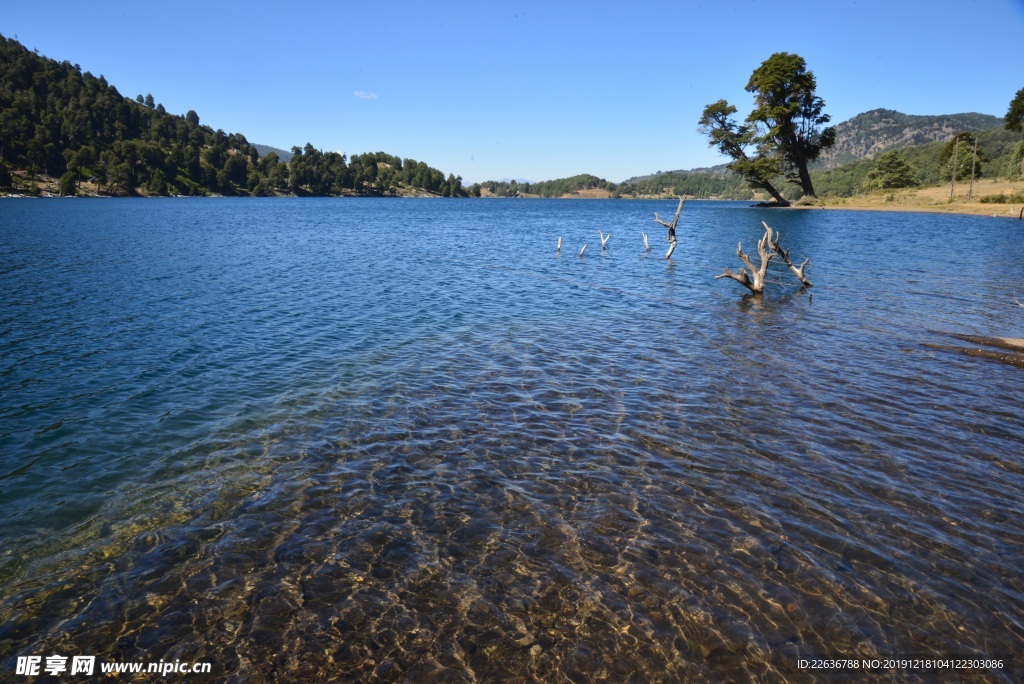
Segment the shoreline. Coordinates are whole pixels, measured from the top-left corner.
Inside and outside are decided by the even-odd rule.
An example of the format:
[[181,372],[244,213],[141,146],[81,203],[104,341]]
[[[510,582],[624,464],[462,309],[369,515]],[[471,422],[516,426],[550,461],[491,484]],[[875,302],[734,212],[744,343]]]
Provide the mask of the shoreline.
[[882,206],[866,203],[851,203],[849,204],[829,204],[785,207],[780,209],[809,210],[819,209],[843,211],[864,211],[898,213],[925,213],[951,215],[978,216],[987,216],[993,218],[1007,218],[1019,221],[1019,212],[1024,208],[1024,204],[1013,205],[1010,211],[1006,209],[1010,204],[965,205],[954,205],[945,206],[923,205]]
[[[842,198],[825,197],[803,202],[799,200],[789,207],[770,207],[781,210],[812,210],[873,211],[899,213],[925,213],[982,216],[1020,220],[1024,212],[1024,181],[1012,181],[984,179],[974,183],[974,197],[970,200],[962,193],[949,200],[949,187],[935,186],[926,188],[897,190]],[[23,192],[0,192],[0,199],[30,199],[119,198],[123,197],[142,198],[160,197],[180,199],[193,197],[184,195],[160,196],[141,193],[130,195],[101,193],[90,189],[73,196],[62,196],[44,185],[36,195]],[[544,198],[532,195],[521,195],[515,199],[531,199],[636,200],[676,200],[678,196],[651,197],[609,196],[605,193],[585,192],[553,198]],[[387,197],[396,199],[424,197],[441,198],[437,195],[410,192],[395,195],[347,194],[329,197]],[[752,207],[764,199],[726,200],[722,198],[697,198],[687,197],[691,201],[726,201],[749,202]],[[980,202],[981,197],[1014,200],[1003,202]],[[505,199],[493,196],[465,197],[456,199]],[[305,198],[295,194],[277,194],[270,197]],[[209,194],[195,197],[228,197],[220,194]]]

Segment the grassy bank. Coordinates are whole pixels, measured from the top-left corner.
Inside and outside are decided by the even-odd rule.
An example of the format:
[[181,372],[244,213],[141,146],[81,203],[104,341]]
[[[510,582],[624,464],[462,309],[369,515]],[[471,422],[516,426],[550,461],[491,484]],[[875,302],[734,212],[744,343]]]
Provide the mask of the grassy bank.
[[958,183],[950,200],[950,185],[923,188],[880,191],[844,198],[826,198],[813,202],[808,206],[835,209],[878,210],[883,211],[906,211],[963,214],[1017,218],[1024,204],[1024,181],[1012,181],[986,179],[974,181],[972,197],[968,198],[969,182]]

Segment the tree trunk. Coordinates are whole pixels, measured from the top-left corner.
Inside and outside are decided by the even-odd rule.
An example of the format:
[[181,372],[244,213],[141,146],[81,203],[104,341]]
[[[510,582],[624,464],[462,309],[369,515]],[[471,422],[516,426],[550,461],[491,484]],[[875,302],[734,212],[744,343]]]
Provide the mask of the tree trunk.
[[808,170],[805,163],[801,161],[798,170],[801,187],[805,195],[811,197],[816,197],[809,171]]
[[791,205],[771,183],[765,181],[760,184],[775,200],[780,206],[787,207]]
[[968,196],[968,200],[973,199],[973,186],[975,174],[975,169],[977,162],[977,148],[978,144],[977,137],[975,137],[974,144],[973,156],[972,161],[972,168],[971,179]]
[[957,155],[959,144],[958,146],[958,142],[954,145],[953,166],[951,184],[950,200],[952,200],[954,196],[955,188],[955,183],[957,172]]
[[795,135],[790,143],[796,157],[795,161],[800,185],[803,192],[806,196],[816,197],[806,160],[803,155],[799,152],[800,148],[799,141]]

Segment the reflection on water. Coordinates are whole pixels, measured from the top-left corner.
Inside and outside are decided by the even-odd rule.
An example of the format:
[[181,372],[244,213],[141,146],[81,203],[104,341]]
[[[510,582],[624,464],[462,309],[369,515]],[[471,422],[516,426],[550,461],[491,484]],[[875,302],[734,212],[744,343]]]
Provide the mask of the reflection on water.
[[[256,216],[235,217],[253,203],[147,203],[186,236],[150,229],[145,239],[115,230],[96,239],[124,246],[122,262],[65,254],[82,299],[45,305],[41,284],[15,266],[2,273],[36,326],[5,315],[0,331],[4,349],[4,538],[0,654],[9,673],[17,654],[98,654],[109,660],[210,661],[216,681],[861,681],[862,674],[801,671],[796,659],[809,656],[1002,655],[1005,670],[876,672],[885,681],[1016,681],[1024,642],[1020,370],[928,348],[930,329],[977,335],[1019,334],[1024,318],[1010,308],[1013,292],[969,264],[946,280],[934,277],[948,265],[917,250],[933,229],[929,218],[793,213],[769,215],[774,225],[792,219],[786,241],[814,258],[815,297],[781,289],[758,302],[713,277],[763,215],[727,204],[687,204],[675,266],[644,255],[639,236],[661,205],[644,203],[271,202]],[[1022,247],[1000,239],[998,224],[962,218],[979,261],[1020,262]],[[372,236],[396,214],[425,233],[401,256]],[[553,235],[573,244],[616,225],[609,253],[555,256]],[[215,251],[195,253],[192,234],[216,223]],[[850,222],[868,223],[874,245],[847,245]],[[26,215],[46,229],[50,204],[34,203]],[[15,265],[40,245],[14,240]],[[122,221],[141,205],[126,201],[107,220]],[[61,364],[77,400],[58,391]],[[890,253],[890,263],[870,261],[856,250]],[[115,340],[97,327],[112,321],[123,327]],[[103,501],[63,513],[77,498]],[[509,237],[500,247],[482,238],[490,233]]]

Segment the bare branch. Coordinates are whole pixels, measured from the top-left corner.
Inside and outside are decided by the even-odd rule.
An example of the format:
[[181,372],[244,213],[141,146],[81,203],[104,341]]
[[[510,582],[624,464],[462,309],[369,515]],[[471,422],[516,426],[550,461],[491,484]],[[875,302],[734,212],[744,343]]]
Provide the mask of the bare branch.
[[[670,244],[670,246],[665,258],[669,259],[674,251],[677,243],[676,238],[676,228],[684,203],[684,198],[680,197],[676,212],[671,222],[666,222],[661,219],[656,211],[654,221],[666,227],[668,231],[667,238]],[[649,248],[645,233],[645,246]]]
[[585,243],[580,251],[579,256],[583,257],[586,250],[588,246],[588,243]]
[[669,229],[670,234],[674,234],[684,202],[684,198],[680,197],[679,203],[674,217],[670,223],[663,221],[660,217],[656,211],[655,213],[655,221]]
[[606,245],[609,239],[610,239],[612,235],[610,232],[606,237],[599,229],[599,235],[601,239],[602,250],[606,250]]
[[745,269],[741,268],[738,273],[734,273],[727,267],[726,267],[723,274],[716,276],[715,279],[730,278],[735,280],[749,289],[756,294],[760,292],[754,289],[754,285],[750,279]]
[[644,242],[645,250],[646,252],[650,252],[651,250],[648,239],[648,235],[644,232],[642,232],[643,242]]
[[724,273],[716,277],[716,279],[724,277],[732,278],[749,289],[753,294],[759,294],[763,292],[768,265],[775,253],[772,247],[773,243],[773,230],[765,224],[766,231],[764,235],[758,242],[758,254],[761,262],[759,267],[755,267],[749,255],[742,251],[742,243],[738,244],[736,252],[738,258],[742,261],[749,273],[742,267],[738,273],[733,273],[727,267]]
[[742,251],[742,243],[740,242],[737,247],[736,254],[744,264],[752,273],[756,273],[758,270],[753,264],[748,255]]
[[[812,285],[806,276],[805,270],[809,263],[809,259],[805,258],[804,262],[798,267],[794,265],[789,256],[789,250],[784,248],[780,243],[779,235],[776,233],[770,241],[771,249],[786,263],[789,268],[797,277],[805,287],[812,287]],[[762,224],[768,232],[773,231],[764,221]]]
[[556,253],[560,253],[561,248],[562,244],[562,236],[559,236],[556,251]]

